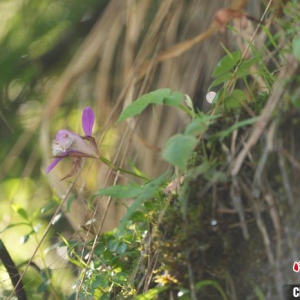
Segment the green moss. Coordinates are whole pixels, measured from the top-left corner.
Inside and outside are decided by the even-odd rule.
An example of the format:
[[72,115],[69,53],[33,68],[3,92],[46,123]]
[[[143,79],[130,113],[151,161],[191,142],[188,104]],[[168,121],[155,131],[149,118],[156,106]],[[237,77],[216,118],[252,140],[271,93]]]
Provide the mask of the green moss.
[[[291,216],[282,214],[290,214],[290,208],[287,201],[286,192],[278,162],[278,149],[268,153],[259,181],[255,187],[259,196],[255,197],[254,181],[257,175],[257,169],[266,150],[266,143],[264,136],[251,152],[252,159],[247,158],[237,178],[238,190],[234,191],[239,199],[245,220],[241,220],[238,208],[234,205],[232,196],[233,182],[228,169],[227,155],[224,151],[224,145],[230,150],[231,136],[221,141],[215,138],[215,133],[232,125],[233,120],[225,116],[209,129],[208,133],[196,148],[195,153],[190,162],[189,173],[185,175],[185,179],[179,196],[175,196],[165,214],[156,234],[154,248],[160,251],[160,273],[167,272],[179,282],[170,284],[170,290],[189,289],[191,285],[207,280],[211,280],[220,284],[230,299],[235,295],[239,299],[245,295],[256,297],[254,285],[265,293],[277,294],[278,290],[276,276],[280,276],[280,272],[276,266],[276,256],[279,250],[289,252],[287,248],[278,244],[279,232],[277,226],[285,226],[275,222],[285,222],[286,226],[291,223]],[[279,127],[274,138],[276,145],[284,144],[291,151],[291,141],[285,131],[294,131],[298,125],[299,111],[296,115],[291,109],[283,113]],[[207,287],[196,291],[198,299],[219,299],[215,288]],[[293,185],[293,169],[287,161],[286,170],[289,182]],[[242,128],[239,132],[237,139],[237,145],[244,138],[244,134],[248,135],[248,128]],[[211,179],[214,172],[219,172],[228,177],[221,181]],[[249,236],[248,240],[243,233],[242,226],[246,226]],[[292,142],[299,144],[300,140]]]

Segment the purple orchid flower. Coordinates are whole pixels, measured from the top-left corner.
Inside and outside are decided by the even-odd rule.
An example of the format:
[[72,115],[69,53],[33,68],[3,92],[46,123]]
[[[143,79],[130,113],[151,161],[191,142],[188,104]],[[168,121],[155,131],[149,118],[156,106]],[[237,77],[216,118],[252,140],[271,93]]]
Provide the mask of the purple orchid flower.
[[67,157],[72,157],[73,161],[72,168],[71,170],[62,180],[71,176],[77,172],[81,165],[82,157],[99,158],[99,153],[95,139],[92,136],[92,131],[95,119],[94,113],[91,107],[87,107],[83,110],[82,117],[82,126],[84,131],[86,135],[82,137],[76,134],[71,131],[65,129],[58,131],[55,139],[52,143],[52,151],[54,159],[51,163],[46,169],[46,173],[48,173],[63,159]]

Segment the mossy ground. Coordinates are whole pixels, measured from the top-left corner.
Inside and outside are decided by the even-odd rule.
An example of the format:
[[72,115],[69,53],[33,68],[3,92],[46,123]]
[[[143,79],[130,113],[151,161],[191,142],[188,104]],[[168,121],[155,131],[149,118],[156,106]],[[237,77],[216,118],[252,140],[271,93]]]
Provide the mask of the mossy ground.
[[[178,291],[183,288],[189,290],[199,299],[221,299],[220,292],[212,285],[201,287],[200,283],[209,280],[218,284],[230,299],[257,299],[259,295],[264,295],[262,299],[281,299],[283,291],[283,285],[295,281],[295,275],[292,270],[294,254],[300,246],[297,231],[300,226],[298,215],[300,207],[298,203],[300,170],[296,162],[300,156],[300,128],[299,124],[300,110],[290,107],[282,111],[278,111],[272,121],[277,130],[271,135],[270,130],[266,131],[249,154],[237,176],[231,176],[229,153],[225,151],[231,147],[232,135],[223,140],[214,138],[215,133],[232,125],[232,119],[227,117],[222,118],[208,130],[205,140],[200,142],[196,150],[196,155],[182,186],[179,195],[173,195],[169,205],[155,235],[155,249],[160,252],[159,262],[161,274],[169,274],[171,288],[158,299],[170,299],[170,295],[176,296]],[[249,126],[238,130],[237,145],[241,145],[249,132]],[[199,173],[199,167],[205,162],[209,167],[204,171]],[[215,172],[219,172],[223,176],[213,177]]]

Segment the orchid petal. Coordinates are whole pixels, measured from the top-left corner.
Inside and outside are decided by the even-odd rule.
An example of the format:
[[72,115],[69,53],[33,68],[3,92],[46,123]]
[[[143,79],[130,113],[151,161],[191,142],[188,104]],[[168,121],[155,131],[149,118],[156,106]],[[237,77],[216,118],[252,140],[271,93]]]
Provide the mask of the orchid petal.
[[55,158],[51,163],[46,169],[46,173],[48,174],[63,158],[64,157],[58,157],[60,158]]
[[82,117],[82,126],[84,131],[87,136],[92,136],[92,131],[94,123],[95,117],[94,113],[91,107],[87,107],[83,110]]
[[74,133],[72,137],[73,141],[72,144],[68,150],[67,152],[72,152],[70,151],[78,152],[88,157],[92,157],[97,158],[99,157],[99,155],[94,147],[89,143],[79,136],[75,134]]

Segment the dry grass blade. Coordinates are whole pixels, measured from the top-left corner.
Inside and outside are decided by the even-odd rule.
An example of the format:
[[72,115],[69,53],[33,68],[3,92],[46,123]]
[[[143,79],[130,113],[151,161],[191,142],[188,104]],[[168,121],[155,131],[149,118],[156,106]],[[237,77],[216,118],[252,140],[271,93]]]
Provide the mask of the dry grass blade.
[[[114,21],[114,15],[116,10],[121,10],[123,1],[117,0],[112,0],[109,4],[102,18],[101,17],[94,27],[66,69],[48,97],[44,111],[44,114],[48,119],[52,117],[56,109],[58,108],[71,84],[82,74],[91,68],[96,60],[98,59],[99,52],[109,32]],[[99,34],[100,31],[103,34]]]
[[235,160],[233,162],[231,171],[233,176],[237,175],[241,167],[246,156],[251,150],[251,149],[257,142],[263,133],[267,126],[270,120],[274,110],[277,108],[280,102],[284,97],[286,90],[287,79],[291,77],[296,71],[298,67],[298,63],[295,57],[292,55],[287,58],[287,62],[281,71],[275,84],[271,94],[258,120],[255,124],[251,134],[247,141]]
[[[196,45],[200,43],[217,33],[221,28],[219,24],[216,20],[212,20],[210,27],[202,33],[191,39],[178,44],[168,49],[149,62],[147,62],[142,66],[140,70],[139,77],[143,77],[148,69],[150,65],[151,65],[171,59],[179,56],[189,50]],[[241,11],[245,6],[248,0],[242,0],[240,1],[233,1],[231,5],[227,8],[233,10],[237,12]],[[225,22],[227,23],[231,18],[230,18]],[[224,25],[222,22],[222,29]],[[242,15],[238,15],[239,18]]]

